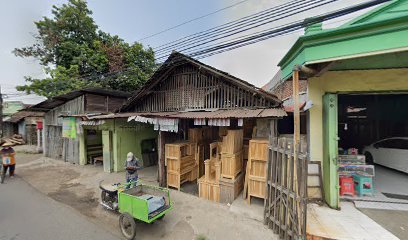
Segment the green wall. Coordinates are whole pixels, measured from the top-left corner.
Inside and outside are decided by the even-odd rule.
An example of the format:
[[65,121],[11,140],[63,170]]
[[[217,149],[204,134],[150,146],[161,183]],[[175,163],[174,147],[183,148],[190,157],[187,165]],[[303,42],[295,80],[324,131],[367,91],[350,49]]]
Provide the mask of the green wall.
[[[104,131],[112,131],[112,152],[111,152],[113,167],[110,168],[115,172],[124,171],[124,166],[128,152],[133,152],[137,158],[142,159],[141,146],[141,142],[146,139],[157,139],[158,132],[153,130],[153,125],[134,122],[127,122],[126,119],[108,119],[103,125],[97,126],[84,126],[84,133],[86,129],[92,129]],[[86,157],[85,139],[84,134],[80,134],[80,165],[86,165]],[[104,157],[109,155],[106,151],[109,147],[109,142],[104,142],[109,140],[108,136],[101,139],[104,146]],[[105,168],[105,171],[109,172],[109,168]],[[142,160],[141,163],[143,165]]]
[[[114,172],[122,171],[125,163],[128,152],[133,152],[134,156],[142,160],[141,142],[146,139],[157,139],[158,132],[153,130],[153,125],[146,124],[140,123],[117,123],[115,129],[113,139],[115,152],[114,153]],[[141,161],[142,166],[143,165],[143,161]]]

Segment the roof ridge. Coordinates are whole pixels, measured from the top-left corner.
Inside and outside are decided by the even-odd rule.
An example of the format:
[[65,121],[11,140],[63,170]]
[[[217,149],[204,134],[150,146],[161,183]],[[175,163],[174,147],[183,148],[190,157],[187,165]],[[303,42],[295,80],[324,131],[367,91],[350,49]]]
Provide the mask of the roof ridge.
[[389,2],[379,6],[371,10],[366,13],[359,16],[345,23],[338,27],[338,28],[342,28],[350,26],[355,24],[359,24],[357,23],[368,19],[371,17],[376,16],[382,12],[402,2],[407,1],[405,0],[393,0]]

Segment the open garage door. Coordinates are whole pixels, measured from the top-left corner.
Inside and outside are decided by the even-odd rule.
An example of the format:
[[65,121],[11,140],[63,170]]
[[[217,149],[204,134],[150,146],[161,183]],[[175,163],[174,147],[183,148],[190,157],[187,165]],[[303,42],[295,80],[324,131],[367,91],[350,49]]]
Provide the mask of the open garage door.
[[357,154],[365,157],[365,165],[373,167],[366,167],[359,169],[357,174],[353,170],[351,173],[355,179],[356,175],[372,175],[372,192],[369,191],[368,187],[360,189],[360,185],[356,185],[354,198],[370,198],[383,199],[387,196],[390,200],[395,199],[408,199],[408,190],[405,185],[408,181],[408,111],[405,109],[408,104],[408,94],[344,94],[339,96],[338,103],[339,108],[338,111],[339,119],[338,124],[339,138],[339,152],[344,155]]

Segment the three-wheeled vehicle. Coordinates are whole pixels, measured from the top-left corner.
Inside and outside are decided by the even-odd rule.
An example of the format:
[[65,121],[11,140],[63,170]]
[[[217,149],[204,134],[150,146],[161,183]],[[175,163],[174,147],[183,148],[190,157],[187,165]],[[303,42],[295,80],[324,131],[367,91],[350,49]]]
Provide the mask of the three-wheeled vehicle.
[[151,223],[159,219],[162,219],[172,208],[172,204],[170,198],[170,193],[169,189],[144,184],[142,183],[137,183],[116,184],[108,186],[102,186],[100,182],[100,189],[102,190],[101,197],[101,205],[108,209],[120,212],[119,223],[121,231],[125,238],[130,240],[135,238],[136,234],[136,224],[135,219],[148,223]]

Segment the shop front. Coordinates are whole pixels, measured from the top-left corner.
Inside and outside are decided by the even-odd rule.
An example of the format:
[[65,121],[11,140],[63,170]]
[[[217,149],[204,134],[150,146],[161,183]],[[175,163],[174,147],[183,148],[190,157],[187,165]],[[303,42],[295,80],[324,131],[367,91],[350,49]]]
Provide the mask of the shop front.
[[80,146],[79,150],[80,154],[80,165],[93,164],[96,166],[103,166],[104,172],[117,172],[124,171],[124,166],[128,152],[133,152],[140,162],[143,167],[148,167],[157,165],[157,138],[158,134],[151,125],[133,122],[127,122],[127,118],[115,117],[111,115],[102,115],[93,119],[89,117],[82,116],[80,123],[84,132],[79,136]]
[[401,191],[397,187],[408,179],[404,174],[408,166],[401,164],[397,153],[406,146],[407,127],[406,114],[403,109],[407,100],[408,82],[406,76],[408,69],[385,69],[381,70],[338,71],[325,73],[322,77],[309,79],[309,96],[314,106],[309,110],[310,122],[310,150],[311,158],[323,161],[326,198],[331,207],[338,207],[340,198],[381,198],[385,195],[392,196]]

